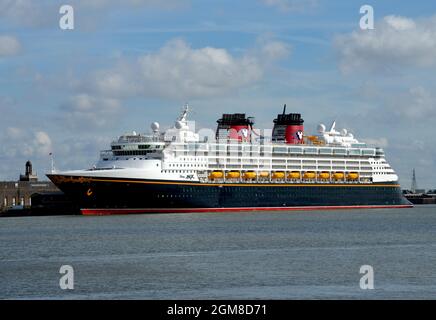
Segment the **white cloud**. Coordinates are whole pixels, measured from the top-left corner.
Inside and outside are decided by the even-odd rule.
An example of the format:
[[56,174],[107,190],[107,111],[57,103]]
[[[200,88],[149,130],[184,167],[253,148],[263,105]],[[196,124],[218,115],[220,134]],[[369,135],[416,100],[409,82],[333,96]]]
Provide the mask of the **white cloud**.
[[12,159],[16,157],[28,157],[32,156],[37,157],[46,157],[52,150],[52,142],[49,134],[44,131],[40,130],[35,131],[17,127],[8,127],[0,140],[1,149],[0,150],[5,157]]
[[134,9],[141,7],[154,8],[159,9],[172,10],[184,5],[188,0],[167,0],[163,1],[155,0],[127,0],[123,1],[111,0],[71,0],[66,3],[64,0],[36,1],[35,0],[0,0],[0,17],[16,25],[38,27],[57,26],[59,18],[59,9],[62,5],[67,4],[72,5],[74,9],[87,9],[81,11],[84,13],[90,13],[95,20],[94,10],[98,10],[100,15],[103,9],[116,11],[121,7],[130,7]]
[[22,128],[14,127],[9,127],[6,129],[6,133],[9,138],[14,139],[18,139],[23,137],[24,136],[24,132]]
[[263,43],[261,48],[238,58],[229,53],[226,49],[207,47],[197,49],[190,46],[184,41],[179,39],[173,39],[156,52],[140,56],[133,62],[122,60],[116,68],[97,72],[90,81],[97,92],[103,95],[122,96],[129,96],[142,95],[148,97],[160,97],[182,99],[218,95],[248,86],[260,80],[264,74],[269,64],[287,55],[290,51],[286,45],[278,41]]
[[284,58],[285,57],[289,55],[290,51],[290,46],[282,42],[278,41],[266,41],[261,47],[261,56],[265,58],[267,62],[268,61],[273,61]]
[[391,111],[398,116],[408,120],[409,121],[411,120],[426,119],[428,120],[436,118],[436,95],[431,92],[427,89],[420,86],[410,88],[407,92],[402,92],[395,96],[389,98],[389,104]]
[[276,7],[279,11],[284,12],[303,12],[313,8],[317,6],[318,4],[318,0],[260,0],[266,5],[272,7]]
[[[0,17],[12,23],[19,25],[32,26],[36,26],[46,24],[49,19],[47,19],[47,13],[52,11],[56,14],[54,18],[58,18],[57,13],[54,9],[53,3],[49,5],[46,3],[38,1],[26,0],[0,0]],[[44,16],[44,12],[46,13]]]
[[[165,9],[171,9],[185,4],[189,0],[167,0],[163,1],[159,0],[126,0],[122,2],[122,5],[126,5],[137,6],[157,7]],[[121,3],[117,0],[76,0],[77,3],[84,6],[93,7],[105,7],[117,5]]]
[[36,131],[34,135],[34,149],[35,147],[37,153],[41,156],[45,156],[52,152],[52,143],[51,139],[47,133],[43,131]]
[[70,98],[68,102],[61,106],[63,113],[63,120],[71,127],[75,128],[85,126],[101,127],[109,123],[117,115],[120,110],[120,104],[118,100],[109,98],[104,98],[92,96],[88,94],[79,94]]
[[386,16],[384,19],[375,25],[375,30],[363,30],[355,31],[350,34],[338,36],[335,40],[335,45],[339,53],[340,59],[340,68],[345,73],[349,73],[353,71],[359,70],[381,72],[388,72],[407,67],[432,67],[436,66],[436,16],[428,19],[415,20],[403,17],[395,16]]
[[0,35],[0,57],[3,56],[10,56],[15,55],[20,52],[21,46],[18,40],[14,37],[10,36]]

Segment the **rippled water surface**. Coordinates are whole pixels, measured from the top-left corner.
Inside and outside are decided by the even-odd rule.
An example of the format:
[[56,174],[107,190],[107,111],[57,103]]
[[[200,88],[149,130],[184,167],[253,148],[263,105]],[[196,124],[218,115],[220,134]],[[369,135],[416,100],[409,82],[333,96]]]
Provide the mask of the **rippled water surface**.
[[[405,299],[436,299],[436,206],[418,206],[410,209],[357,210],[281,212],[223,213],[142,215],[98,217],[66,216],[46,217],[0,218],[0,299],[216,299],[321,299]],[[71,265],[74,270],[74,290],[61,290],[59,286],[59,270],[62,265]],[[362,290],[359,286],[361,265],[371,265],[374,270],[374,290]]]

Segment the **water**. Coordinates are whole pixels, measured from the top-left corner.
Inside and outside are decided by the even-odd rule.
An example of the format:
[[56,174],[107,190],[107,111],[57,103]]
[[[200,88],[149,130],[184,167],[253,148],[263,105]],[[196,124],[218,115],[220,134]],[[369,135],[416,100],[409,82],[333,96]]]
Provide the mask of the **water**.
[[[436,206],[419,206],[411,209],[355,210],[330,211],[179,214],[96,217],[69,216],[47,217],[0,218],[0,299],[11,299],[230,299],[436,299]],[[71,265],[74,269],[74,290],[60,290],[60,265]],[[359,286],[361,265],[371,265],[374,270],[374,290],[362,290]]]

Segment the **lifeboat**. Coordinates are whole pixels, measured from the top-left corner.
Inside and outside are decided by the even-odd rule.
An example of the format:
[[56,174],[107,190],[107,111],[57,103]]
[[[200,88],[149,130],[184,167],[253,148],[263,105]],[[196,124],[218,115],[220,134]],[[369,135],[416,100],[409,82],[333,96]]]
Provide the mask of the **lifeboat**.
[[265,171],[263,171],[259,173],[259,176],[262,178],[268,178],[269,176],[269,172]]
[[210,179],[222,179],[224,175],[222,171],[214,171],[210,173],[209,178]]
[[280,171],[276,171],[278,172],[273,172],[272,177],[274,179],[284,179],[285,175],[285,173]]
[[238,171],[231,171],[227,173],[226,178],[229,179],[236,179],[240,177],[240,172]]
[[249,171],[244,173],[244,178],[248,180],[253,179],[257,178],[256,177],[256,172],[252,171]]
[[314,179],[316,176],[315,172],[311,171],[307,171],[309,172],[305,172],[303,176],[305,180],[306,179]]
[[321,172],[320,174],[319,172],[319,176],[318,174],[319,179],[324,180],[328,180],[330,177],[330,173],[326,172]]
[[301,175],[300,176],[300,172],[294,171],[292,173],[291,171],[288,175],[288,179],[299,179]]
[[347,175],[347,179],[350,180],[357,180],[359,178],[359,174],[356,172],[351,172]]
[[333,174],[333,178],[336,180],[343,180],[344,178],[344,173],[340,172],[336,172]]

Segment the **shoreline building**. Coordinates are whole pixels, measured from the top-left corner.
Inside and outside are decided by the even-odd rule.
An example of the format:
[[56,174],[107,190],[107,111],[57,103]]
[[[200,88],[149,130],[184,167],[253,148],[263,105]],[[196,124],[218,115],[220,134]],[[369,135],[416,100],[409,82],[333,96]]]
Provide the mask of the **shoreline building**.
[[47,192],[55,192],[60,190],[50,181],[38,181],[38,177],[33,171],[33,167],[31,162],[27,161],[25,165],[25,174],[21,174],[18,181],[4,181],[0,182],[0,211],[3,211],[9,208],[17,206],[26,207],[31,207],[31,196],[36,193]]

